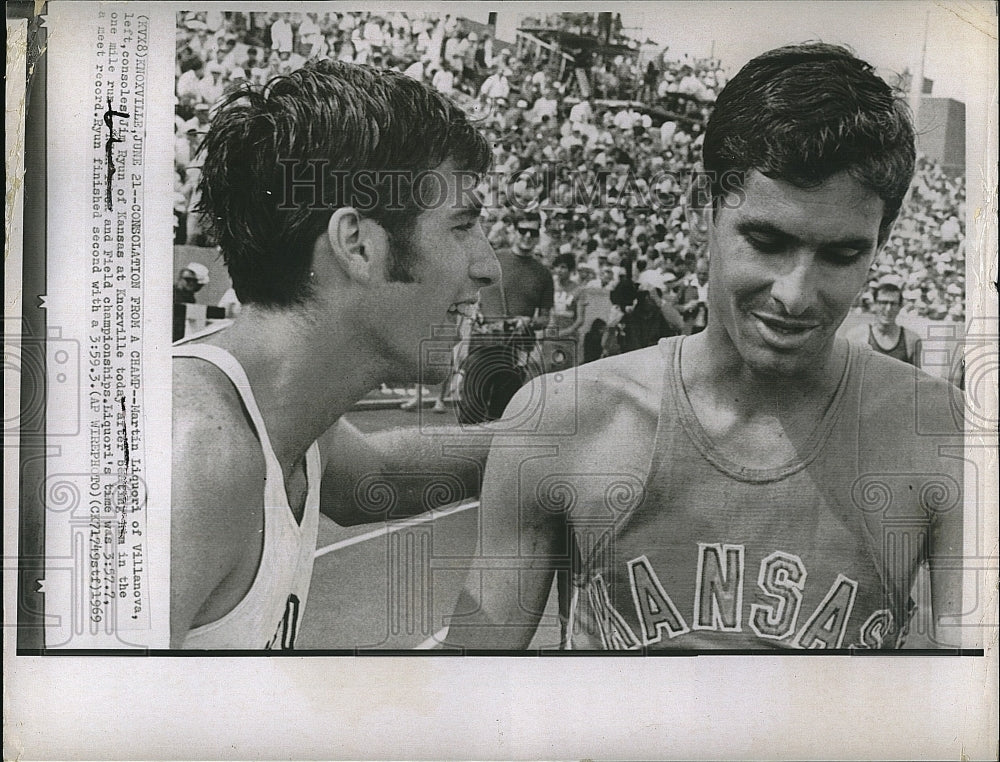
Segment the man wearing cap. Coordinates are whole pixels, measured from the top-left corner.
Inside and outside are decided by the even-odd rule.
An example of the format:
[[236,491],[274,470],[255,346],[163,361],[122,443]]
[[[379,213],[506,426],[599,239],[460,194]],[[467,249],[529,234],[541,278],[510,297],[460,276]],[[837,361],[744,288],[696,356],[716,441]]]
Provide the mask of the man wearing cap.
[[194,116],[185,122],[181,131],[185,134],[191,133],[192,129],[197,136],[196,140],[199,141],[208,130],[210,123],[210,105],[206,102],[202,101],[194,104]]
[[902,287],[904,282],[896,275],[888,275],[881,279],[876,286],[874,303],[875,321],[869,325],[858,326],[847,334],[848,340],[863,344],[875,351],[919,368],[921,361],[921,339],[915,332],[898,324],[897,320],[903,301]]
[[207,267],[200,263],[192,262],[180,270],[173,289],[173,304],[196,304],[196,295],[203,287],[209,283],[209,272]]
[[207,267],[200,263],[192,262],[178,272],[178,276],[173,288],[173,299],[174,307],[172,327],[172,340],[177,341],[184,336],[187,323],[187,311],[184,305],[197,303],[196,295],[209,281],[209,272]]

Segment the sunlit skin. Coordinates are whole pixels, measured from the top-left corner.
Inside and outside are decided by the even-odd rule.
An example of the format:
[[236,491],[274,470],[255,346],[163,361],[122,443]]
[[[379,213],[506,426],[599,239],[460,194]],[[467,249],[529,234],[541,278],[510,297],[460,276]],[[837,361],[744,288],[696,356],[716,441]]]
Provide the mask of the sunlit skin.
[[[500,266],[480,222],[481,198],[473,194],[459,192],[461,173],[455,175],[450,161],[437,170],[446,180],[447,198],[419,214],[407,244],[413,251],[416,261],[413,283],[383,282],[373,289],[372,306],[387,317],[380,337],[387,355],[401,358],[393,373],[403,380],[413,380],[419,375],[425,383],[442,381],[448,367],[427,361],[431,350],[441,348],[443,342],[457,337],[457,331],[446,329],[457,322],[457,315],[452,308],[456,304],[470,313],[480,290],[501,278]],[[432,198],[435,193],[429,192],[423,197]]]
[[752,170],[744,184],[741,204],[720,205],[709,226],[711,289],[709,295],[711,321],[702,336],[714,364],[750,378],[808,382],[811,377],[821,377],[830,364],[842,361],[844,348],[835,346],[835,334],[864,284],[877,249],[884,208],[883,200],[842,171],[816,188],[803,189]]

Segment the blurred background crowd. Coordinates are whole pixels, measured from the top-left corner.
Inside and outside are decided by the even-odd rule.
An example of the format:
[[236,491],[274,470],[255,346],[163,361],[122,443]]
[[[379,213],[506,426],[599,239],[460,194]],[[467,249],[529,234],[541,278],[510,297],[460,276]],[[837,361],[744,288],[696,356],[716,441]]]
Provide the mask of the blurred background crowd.
[[[515,42],[497,40],[491,26],[452,16],[423,13],[255,13],[210,11],[182,14],[178,25],[175,115],[175,244],[181,247],[213,247],[194,212],[199,161],[196,148],[221,97],[244,82],[262,83],[317,59],[332,59],[396,70],[447,93],[474,116],[494,147],[494,166],[484,224],[495,249],[514,248],[522,219],[537,220],[538,235],[531,254],[552,270],[556,293],[554,315],[575,329],[582,359],[590,359],[652,342],[664,335],[695,332],[706,325],[707,245],[685,218],[685,193],[698,168],[703,129],[717,94],[731,75],[720,58],[673,57],[669,49],[650,51],[623,33],[620,20],[612,14],[568,13],[523,17]],[[873,309],[875,283],[890,273],[903,281],[901,318],[964,321],[965,267],[965,178],[922,155],[911,191],[891,238],[877,259],[870,286],[861,295],[856,308],[861,315]]]

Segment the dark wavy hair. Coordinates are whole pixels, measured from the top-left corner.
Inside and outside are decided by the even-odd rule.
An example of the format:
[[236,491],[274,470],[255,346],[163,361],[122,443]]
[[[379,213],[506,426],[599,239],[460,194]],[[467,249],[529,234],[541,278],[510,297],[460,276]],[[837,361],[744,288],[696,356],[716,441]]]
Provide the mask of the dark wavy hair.
[[[414,221],[422,209],[413,196],[420,172],[436,168],[450,158],[459,169],[481,174],[488,169],[492,155],[487,141],[452,101],[425,85],[399,73],[339,62],[321,61],[272,80],[262,87],[247,84],[229,94],[221,103],[200,149],[204,153],[198,208],[219,245],[239,300],[279,308],[307,301],[313,247],[335,209],[355,204],[363,215],[384,225],[393,243],[388,277],[411,282],[412,249],[407,245]],[[363,203],[356,203],[359,186],[367,190]],[[354,181],[362,174],[369,178],[362,184]]]
[[565,253],[557,255],[553,260],[552,265],[553,268],[563,265],[570,271],[572,272],[577,270],[577,264],[575,256],[571,253]]
[[717,206],[726,193],[740,188],[747,172],[754,169],[773,179],[779,179],[803,188],[815,187],[840,171],[846,171],[858,182],[878,194],[886,206],[880,230],[880,243],[885,240],[911,183],[915,160],[915,135],[908,107],[902,97],[875,73],[873,67],[844,47],[821,43],[807,43],[770,50],[747,63],[720,93],[706,129],[703,150],[704,166],[709,175],[713,203]]

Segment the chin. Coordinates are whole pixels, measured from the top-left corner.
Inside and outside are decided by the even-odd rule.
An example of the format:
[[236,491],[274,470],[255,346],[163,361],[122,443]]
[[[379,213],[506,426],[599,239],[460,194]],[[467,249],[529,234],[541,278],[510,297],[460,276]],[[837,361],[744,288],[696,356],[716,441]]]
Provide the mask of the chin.
[[775,380],[792,380],[809,376],[825,365],[832,352],[830,345],[826,345],[819,347],[808,347],[795,352],[781,353],[769,347],[756,347],[744,356],[746,363],[755,376]]

